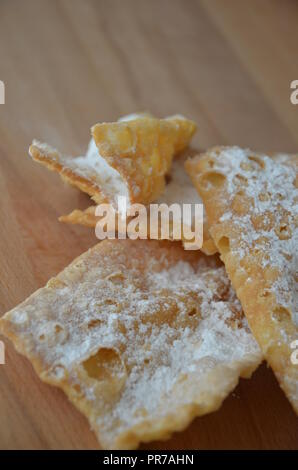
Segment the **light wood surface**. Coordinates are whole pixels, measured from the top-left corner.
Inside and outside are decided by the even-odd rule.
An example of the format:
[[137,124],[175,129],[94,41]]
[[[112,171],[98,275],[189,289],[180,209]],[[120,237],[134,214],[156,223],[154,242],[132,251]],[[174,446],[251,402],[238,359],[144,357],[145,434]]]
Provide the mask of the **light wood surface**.
[[[0,107],[0,315],[12,308],[63,268],[74,258],[97,242],[92,230],[59,224],[56,218],[77,207],[86,207],[89,198],[62,184],[58,178],[30,160],[26,153],[32,138],[37,138],[70,153],[79,154],[87,147],[90,125],[103,120],[114,120],[121,115],[140,110],[147,110],[160,116],[181,113],[197,121],[199,129],[194,143],[202,149],[215,144],[235,144],[273,151],[298,152],[298,107],[290,103],[290,82],[298,77],[297,45],[298,41],[298,3],[293,0],[202,0],[0,0],[0,79],[6,84],[6,104]],[[195,420],[187,430],[164,443],[153,443],[142,448],[171,449],[259,448],[298,448],[298,421],[269,369],[263,365],[249,381],[243,380],[218,412]],[[37,378],[29,362],[20,356],[6,342],[6,365],[0,367],[0,449],[98,448],[98,444],[85,419],[68,401],[62,392],[44,384]]]

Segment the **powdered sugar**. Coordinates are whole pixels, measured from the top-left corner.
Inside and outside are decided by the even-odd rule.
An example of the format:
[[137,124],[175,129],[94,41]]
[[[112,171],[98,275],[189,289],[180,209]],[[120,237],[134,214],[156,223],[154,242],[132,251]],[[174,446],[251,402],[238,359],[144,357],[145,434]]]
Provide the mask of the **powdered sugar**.
[[[214,258],[183,251],[182,247],[171,242],[161,244],[151,241],[132,242],[128,241],[103,242],[87,253],[48,285],[9,314],[6,321],[10,321],[15,334],[21,338],[28,355],[40,357],[44,365],[44,376],[58,382],[67,377],[72,384],[79,386],[97,418],[91,423],[110,447],[122,433],[149,419],[158,420],[174,413],[175,409],[195,402],[200,393],[217,396],[219,384],[213,389],[213,382],[209,383],[209,376],[217,367],[229,370],[225,380],[231,380],[230,385],[221,385],[229,390],[233,387],[240,370],[253,369],[261,359],[260,351],[248,328],[239,303],[230,285],[223,266],[218,267],[218,261]],[[107,378],[102,382],[86,375],[86,362],[99,351],[108,351],[113,360],[107,363]],[[20,324],[14,320],[28,312],[27,322]],[[54,347],[50,346],[53,337],[55,341]]]
[[270,267],[278,269],[279,275],[271,288],[275,295],[278,304],[290,310],[294,323],[298,326],[297,298],[298,294],[296,278],[297,274],[297,261],[298,231],[297,227],[298,207],[298,191],[295,184],[297,173],[294,162],[294,158],[283,154],[277,155],[272,158],[265,155],[255,154],[249,150],[244,150],[237,147],[222,149],[219,158],[220,166],[215,165],[214,170],[218,170],[225,175],[227,182],[227,188],[232,202],[236,195],[244,192],[249,202],[249,209],[246,215],[228,212],[221,217],[220,222],[227,221],[233,217],[233,224],[241,229],[241,243],[237,248],[231,247],[241,259],[247,254],[249,247],[256,246],[264,255],[262,259],[262,268]]
[[189,226],[193,230],[196,222],[197,226],[202,222],[207,224],[204,212],[203,220],[199,220],[199,212],[195,213],[195,205],[202,205],[202,201],[197,192],[184,168],[185,159],[181,157],[173,161],[169,176],[170,180],[166,186],[164,191],[160,197],[156,201],[157,204],[166,204],[169,206],[176,204],[180,205],[181,210],[181,214],[183,214],[183,205],[186,204],[190,205],[191,210],[189,218],[185,216],[184,226]]
[[106,160],[101,156],[93,138],[92,138],[89,143],[85,157],[67,158],[66,163],[68,167],[72,169],[77,174],[92,180],[96,181],[96,183],[112,201],[116,202],[118,196],[126,197],[129,203],[129,194],[127,184],[116,170],[108,164]]
[[173,161],[173,163],[170,172],[170,180],[166,187],[164,192],[156,202],[159,203],[165,203],[169,205],[176,203],[181,205],[184,204],[203,204],[196,190],[192,184],[190,179],[184,169],[184,162],[181,158]]

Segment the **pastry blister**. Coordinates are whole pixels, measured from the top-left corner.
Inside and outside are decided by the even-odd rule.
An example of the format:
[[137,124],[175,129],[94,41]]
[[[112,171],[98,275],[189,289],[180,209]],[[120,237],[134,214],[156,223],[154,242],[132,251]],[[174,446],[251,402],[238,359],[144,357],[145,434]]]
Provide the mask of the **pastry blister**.
[[249,377],[263,358],[260,350],[249,329],[237,298],[218,258],[204,255],[199,251],[185,251],[180,243],[166,241],[140,240],[105,240],[78,258],[60,274],[0,320],[0,331],[11,339],[17,350],[28,358],[43,381],[61,388],[78,409],[87,417],[102,446],[107,449],[133,449],[140,443],[169,437],[172,432],[184,429],[194,417],[216,410],[238,382],[239,377]]
[[297,412],[298,410],[298,368],[293,359],[293,347],[298,339],[297,284],[298,207],[297,171],[298,159],[296,155],[279,154],[271,156],[236,147],[217,147],[188,161],[186,166],[206,208],[210,233],[225,265],[228,274],[240,300],[251,329],[262,349],[264,355],[274,371],[282,387]]

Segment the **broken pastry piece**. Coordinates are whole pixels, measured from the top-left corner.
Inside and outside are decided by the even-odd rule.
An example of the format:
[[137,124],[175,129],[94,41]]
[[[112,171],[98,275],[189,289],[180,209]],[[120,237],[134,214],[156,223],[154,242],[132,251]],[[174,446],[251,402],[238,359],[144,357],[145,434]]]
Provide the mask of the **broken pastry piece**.
[[297,173],[298,156],[281,154],[272,157],[235,147],[220,147],[212,149],[205,154],[188,161],[186,167],[206,207],[210,232],[225,264],[229,276],[240,300],[252,331],[262,349],[264,355],[274,371],[280,384],[298,413],[298,368],[291,359],[294,342],[298,339],[297,282],[298,206]]
[[11,339],[18,351],[28,357],[42,380],[63,389],[71,401],[86,415],[102,446],[107,449],[133,449],[140,443],[169,437],[172,432],[184,429],[194,417],[216,410],[238,382],[239,376],[249,377],[262,359],[260,350],[248,327],[239,303],[230,285],[223,266],[216,257],[207,257],[197,251],[185,251],[180,243],[145,240],[105,240],[81,256],[55,278],[0,320],[0,331]]
[[[166,186],[164,191],[162,194],[154,203],[159,204],[166,204],[170,206],[173,204],[179,204],[181,207],[181,212],[183,204],[202,204],[202,201],[198,195],[196,190],[192,184],[190,179],[184,168],[186,158],[186,154],[181,154],[174,159],[170,171],[166,176]],[[84,210],[77,209],[65,216],[60,216],[59,221],[71,224],[77,224],[95,228],[100,219],[101,218],[96,216],[96,206],[91,206]],[[204,217],[203,232],[203,245],[201,249],[205,254],[210,255],[214,254],[218,251],[209,233],[206,219]],[[183,238],[183,224],[181,229],[182,241],[185,247],[187,245],[188,241]],[[169,239],[173,240],[173,230],[170,226],[169,235]],[[194,228],[195,221],[192,219],[190,228]],[[149,227],[150,220],[148,215],[148,222],[147,226]],[[148,238],[150,238],[150,234],[148,232]],[[194,219],[194,213],[191,218]]]
[[76,225],[81,225],[86,227],[95,228],[98,221],[99,221],[99,217],[95,215],[96,209],[97,206],[93,205],[83,210],[77,209],[73,210],[70,214],[64,215],[59,217],[59,221],[65,223]]
[[43,164],[51,170],[58,172],[65,181],[90,195],[96,203],[111,203],[116,206],[118,196],[124,196],[129,203],[137,203],[148,204],[163,192],[165,184],[165,175],[169,171],[174,155],[184,149],[190,141],[196,129],[196,125],[191,121],[177,115],[163,119],[157,119],[150,115],[140,114],[125,117],[114,123],[104,123],[93,126],[91,139],[86,156],[76,158],[63,155],[55,149],[46,144],[34,140],[30,147],[29,152],[33,159]]
[[[178,115],[161,120],[154,118],[148,114],[135,114],[126,116],[115,123],[98,124],[92,128],[93,137],[89,145],[86,156],[74,158],[61,155],[58,151],[44,144],[34,141],[29,151],[34,160],[41,162],[51,169],[58,172],[69,183],[88,193],[98,204],[111,202],[117,211],[117,196],[124,196],[128,202],[127,206],[137,202],[147,205],[151,202],[172,204],[201,203],[183,167],[185,156],[181,156],[181,152],[188,144],[195,130],[195,124]],[[92,206],[83,211],[77,209],[68,215],[58,218],[63,222],[82,225],[94,228],[100,219],[95,213],[96,207]],[[203,239],[202,251],[207,254],[213,254],[217,251],[204,220],[203,231],[196,235],[198,239],[190,243],[183,233],[188,228],[181,226],[181,238],[185,247],[200,248]],[[173,239],[173,227],[170,222],[168,237],[161,236],[159,226],[157,238],[164,238]],[[180,156],[171,168],[173,156],[180,152]],[[171,181],[165,187],[165,182],[169,177]]]
[[92,135],[100,153],[106,160],[122,177],[127,183],[129,190],[129,199],[133,202],[139,202],[146,205],[157,198],[163,192],[165,185],[165,176],[171,167],[173,156],[186,148],[190,141],[196,129],[196,124],[179,115],[175,115],[164,119],[158,119],[151,117],[140,117],[136,119],[122,120],[115,123],[109,123],[97,124],[92,127]]

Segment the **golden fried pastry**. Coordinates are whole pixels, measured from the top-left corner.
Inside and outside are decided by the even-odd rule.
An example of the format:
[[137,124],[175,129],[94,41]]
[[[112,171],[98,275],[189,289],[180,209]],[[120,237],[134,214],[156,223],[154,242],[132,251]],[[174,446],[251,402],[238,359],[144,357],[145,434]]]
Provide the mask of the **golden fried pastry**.
[[261,361],[261,352],[249,329],[223,267],[217,258],[205,256],[197,251],[185,251],[180,243],[145,240],[107,240],[100,243],[77,259],[59,275],[0,320],[0,331],[12,340],[17,350],[29,358],[41,379],[48,383],[62,388],[79,410],[87,416],[103,447],[111,449],[134,449],[140,442],[169,437],[172,432],[184,429],[194,417],[216,410],[238,381],[239,376],[248,377]]
[[235,147],[218,147],[188,161],[186,167],[206,207],[210,232],[225,264],[229,276],[240,300],[252,331],[261,347],[266,359],[273,369],[281,386],[291,402],[295,410],[298,411],[298,368],[291,359],[292,353],[291,345],[298,337],[297,284],[298,208],[297,172],[298,156],[281,154],[272,157]]
[[34,141],[30,147],[29,152],[33,159],[43,164],[51,170],[58,172],[65,181],[85,192],[98,204],[105,202],[117,205],[117,196],[125,196],[128,202],[147,204],[158,197],[164,191],[165,175],[169,171],[174,155],[184,149],[188,144],[196,129],[195,123],[178,115],[159,120],[149,115],[140,114],[126,117],[114,123],[96,124],[92,129],[92,136],[86,156],[76,158],[63,155],[48,145]]
[[[130,203],[140,202],[145,205],[150,202],[174,204],[172,203],[201,203],[184,170],[183,165],[186,156],[180,156],[171,168],[173,156],[186,147],[195,131],[195,124],[180,116],[175,116],[161,120],[156,119],[149,114],[131,114],[122,118],[116,123],[110,123],[98,124],[92,128],[93,138],[90,142],[86,156],[74,158],[61,155],[58,151],[45,144],[34,141],[29,150],[31,156],[37,161],[44,164],[50,169],[58,172],[65,181],[89,194],[98,204],[111,202],[117,208],[116,200],[118,196],[125,196]],[[61,216],[59,220],[66,223],[83,225],[89,227],[95,227],[100,219],[95,214],[95,206],[90,206],[85,211],[77,209],[67,215]],[[204,220],[203,237],[202,251],[207,254],[213,254],[217,251],[212,239],[209,234],[206,220]],[[128,135],[135,140],[135,150],[131,149],[125,139]],[[190,242],[184,238],[182,226],[181,237],[186,248]],[[173,228],[170,223],[168,239],[173,239]],[[165,179],[170,179],[170,183],[165,187]],[[196,246],[201,247],[200,243]]]
[[[189,177],[185,171],[184,166],[186,154],[180,154],[173,162],[171,169],[166,178],[167,182],[164,192],[162,194],[154,203],[159,204],[166,204],[170,206],[173,204],[178,204],[182,207],[183,204],[202,204],[202,202],[198,195],[196,190],[191,183]],[[58,219],[62,222],[73,224],[78,224],[89,227],[94,227],[94,229],[101,218],[95,215],[96,206],[91,206],[84,210],[79,210],[77,209],[68,215],[62,216]],[[209,233],[207,221],[204,217],[203,234],[203,245],[201,249],[204,253],[210,255],[215,254],[217,250]],[[183,227],[182,225],[181,235],[182,241],[185,246],[187,246],[188,241],[184,239]],[[169,235],[169,239],[173,240],[173,228],[170,223]],[[149,213],[148,211],[148,220],[147,227],[149,228],[150,222]],[[191,227],[193,230],[194,222],[196,221],[192,221]],[[150,233],[148,228],[148,238],[150,238]],[[161,237],[161,233],[159,229],[159,237]]]
[[92,127],[92,136],[101,155],[105,158],[109,165],[117,171],[127,183],[129,190],[130,201],[139,202],[146,205],[160,196],[164,190],[165,182],[165,175],[169,172],[174,155],[183,150],[189,143],[196,129],[195,123],[178,115],[163,119],[158,119],[151,117],[141,117],[127,121],[119,121],[115,123],[107,123],[97,124]]
[[64,215],[59,217],[59,221],[62,222],[75,225],[80,225],[92,228],[95,228],[97,223],[98,222],[100,218],[95,214],[97,206],[93,205],[83,210],[77,209],[73,210],[70,214]]

